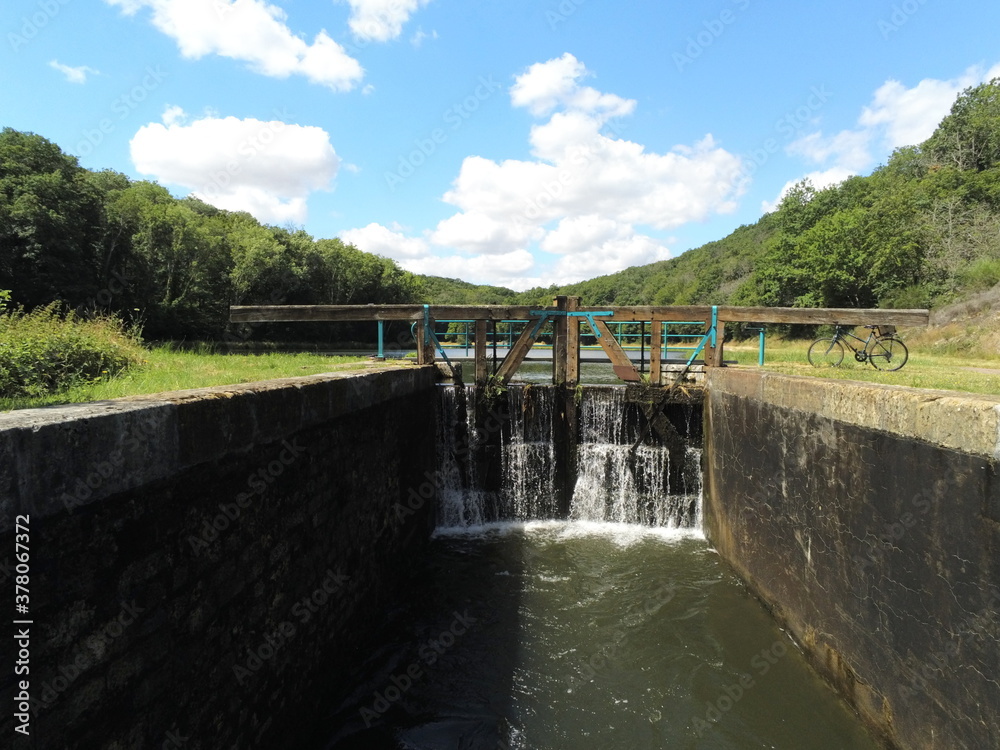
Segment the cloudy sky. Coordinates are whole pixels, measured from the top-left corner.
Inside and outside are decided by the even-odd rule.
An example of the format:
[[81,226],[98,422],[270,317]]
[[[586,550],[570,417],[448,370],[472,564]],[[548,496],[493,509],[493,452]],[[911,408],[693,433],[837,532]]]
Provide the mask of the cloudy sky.
[[769,0],[188,0],[7,0],[0,28],[0,126],[40,133],[93,169],[115,169],[137,179],[155,179],[179,196],[193,194],[224,209],[249,211],[265,223],[304,228],[316,237],[338,236],[417,271],[521,288],[575,281],[676,255],[759,219],[789,185],[808,175],[818,187],[873,170],[897,147],[925,140],[961,90],[1000,73],[1000,3],[977,0]]

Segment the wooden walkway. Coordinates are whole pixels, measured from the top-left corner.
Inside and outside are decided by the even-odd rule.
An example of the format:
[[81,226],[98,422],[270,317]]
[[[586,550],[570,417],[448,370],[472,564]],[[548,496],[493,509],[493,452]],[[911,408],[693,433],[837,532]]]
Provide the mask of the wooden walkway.
[[[700,342],[688,363],[688,367],[700,353],[706,367],[722,366],[725,323],[737,322],[763,324],[815,324],[921,326],[929,324],[928,310],[736,307],[728,306],[675,306],[581,307],[579,297],[558,296],[552,307],[504,306],[392,305],[310,306],[231,306],[231,321],[246,323],[281,322],[313,322],[408,321],[415,325],[418,363],[431,365],[439,352],[446,357],[434,329],[436,321],[475,321],[475,381],[481,385],[491,380],[509,383],[548,323],[552,326],[554,384],[574,386],[579,382],[581,327],[587,326],[609,359],[617,376],[626,382],[641,382],[641,375],[608,326],[609,322],[647,323],[650,327],[650,342],[661,342],[664,326],[697,323],[701,330]],[[489,370],[488,347],[491,321],[525,321],[525,326],[494,375]],[[656,385],[665,382],[662,346],[650,346],[650,383]]]

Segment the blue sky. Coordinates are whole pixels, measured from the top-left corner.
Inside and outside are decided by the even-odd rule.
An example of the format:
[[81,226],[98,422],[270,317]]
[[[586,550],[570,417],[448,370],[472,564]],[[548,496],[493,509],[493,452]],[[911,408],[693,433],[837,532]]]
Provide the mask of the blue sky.
[[0,125],[40,133],[93,169],[113,168],[137,179],[155,179],[179,196],[193,193],[222,208],[250,211],[265,223],[303,227],[316,237],[339,236],[415,271],[522,288],[579,280],[679,254],[758,219],[791,183],[808,175],[819,187],[877,167],[896,148],[926,139],[961,90],[1000,74],[1000,3],[965,0],[841,0],[837,3],[748,0],[673,2],[414,0],[8,0],[0,32]]

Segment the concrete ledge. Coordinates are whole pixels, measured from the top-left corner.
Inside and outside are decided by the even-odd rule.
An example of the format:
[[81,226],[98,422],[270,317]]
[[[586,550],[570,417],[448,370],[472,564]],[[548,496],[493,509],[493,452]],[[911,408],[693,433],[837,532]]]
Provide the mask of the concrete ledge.
[[777,374],[759,370],[732,368],[711,368],[706,385],[712,391],[750,398],[754,400],[904,437],[911,438],[992,460],[1000,460],[1000,397],[956,392]]
[[100,402],[14,411],[0,414],[0,514],[8,517],[28,513],[39,519],[171,476],[178,471],[279,440],[300,430],[431,387],[437,378],[434,367],[397,366],[364,373],[335,373],[165,393]]

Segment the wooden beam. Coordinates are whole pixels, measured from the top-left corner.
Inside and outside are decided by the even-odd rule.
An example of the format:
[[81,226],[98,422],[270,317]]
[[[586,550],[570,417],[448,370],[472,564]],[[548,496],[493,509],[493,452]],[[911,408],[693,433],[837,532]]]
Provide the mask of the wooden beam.
[[[718,319],[725,322],[752,322],[765,323],[924,326],[929,323],[929,310],[919,309],[783,308],[719,306]],[[424,312],[422,305],[287,305],[283,306],[234,306],[230,308],[230,321],[235,322],[340,322],[386,320],[422,321]],[[613,321],[634,322],[655,320],[670,321],[703,321],[711,315],[711,306],[682,306],[670,307],[630,306],[613,308],[603,307],[581,307],[579,311],[592,312],[614,310]],[[431,313],[437,320],[527,320],[532,318],[531,311],[536,309],[551,310],[555,308],[537,308],[525,306],[460,306],[434,305]]]
[[[929,311],[924,309],[879,309],[744,307],[718,306],[718,320],[725,322],[746,322],[804,324],[820,324],[926,326],[929,321]],[[618,322],[639,322],[659,319],[666,322],[685,321],[703,322],[711,316],[711,306],[686,306],[664,307],[640,306],[606,307],[580,307],[581,311],[595,312],[613,310],[615,315],[609,319]]]
[[651,326],[650,347],[650,383],[654,385],[659,385],[661,380],[662,354],[662,321],[654,319]]
[[[578,317],[569,317],[567,323],[567,347],[566,386],[575,387],[580,379],[580,328],[581,322]],[[580,296],[568,296],[566,307],[567,312],[575,312],[579,310]]]
[[[423,305],[284,305],[280,306],[234,306],[230,308],[230,321],[235,322],[344,322],[378,320],[393,320],[422,321],[424,313]],[[433,305],[432,314],[436,320],[527,320],[532,317],[530,313],[535,308],[526,306],[459,306]]]
[[536,340],[533,335],[537,318],[528,322],[518,339],[505,357],[496,375],[497,380],[504,384],[508,383],[522,363]]
[[[553,321],[553,383],[558,386],[565,385],[567,377],[567,352],[568,320],[565,315],[559,315]],[[566,312],[567,296],[555,296],[554,303],[557,309],[562,312]]]
[[619,344],[604,321],[600,320],[595,320],[598,331],[602,335],[597,339],[602,348],[611,360],[615,373],[619,378],[628,382],[641,382],[640,375],[625,352]]
[[871,325],[924,326],[929,325],[929,311],[925,309],[861,309],[839,308],[779,308],[757,307],[718,307],[718,318],[720,322],[750,322],[761,323]]
[[475,329],[475,383],[478,385],[483,385],[488,381],[489,375],[487,357],[487,330],[488,320],[476,320]]

